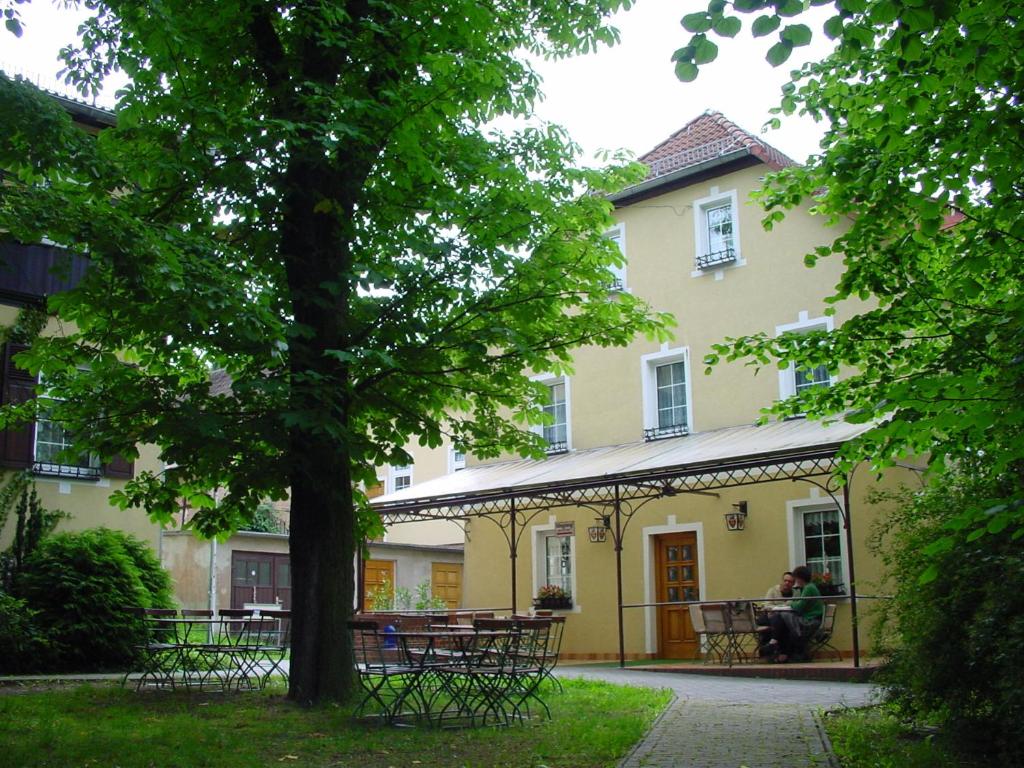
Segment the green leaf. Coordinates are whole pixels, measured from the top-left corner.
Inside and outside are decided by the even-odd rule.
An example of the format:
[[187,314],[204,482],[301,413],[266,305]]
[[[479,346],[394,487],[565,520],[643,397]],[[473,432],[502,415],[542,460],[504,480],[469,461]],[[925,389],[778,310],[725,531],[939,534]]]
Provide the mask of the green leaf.
[[5,25],[6,29],[17,37],[22,37],[23,29],[18,19],[9,18],[5,20]]
[[797,47],[806,45],[812,40],[812,34],[811,30],[807,25],[801,24],[795,24],[786,27],[780,34],[781,39],[791,43],[793,47]]
[[773,66],[779,66],[789,59],[792,53],[793,46],[788,40],[782,40],[770,48],[766,55],[766,60]]
[[714,32],[722,37],[731,38],[736,36],[742,28],[742,23],[739,18],[732,16],[730,17],[723,17],[715,22],[713,28]]
[[701,12],[688,14],[682,18],[681,23],[684,28],[691,33],[702,33],[712,29],[712,20],[708,12]]
[[837,39],[841,36],[843,31],[844,21],[843,17],[837,15],[830,18],[826,21],[823,28],[825,33],[828,38],[833,40]]
[[900,14],[899,6],[889,0],[882,0],[873,5],[869,12],[868,17],[872,24],[883,26],[893,23],[899,18]]
[[776,0],[776,11],[778,15],[786,17],[793,17],[799,15],[805,11],[802,0],[781,0],[781,2]]
[[741,12],[749,12],[761,9],[767,4],[765,0],[734,0],[734,9]]
[[781,18],[776,15],[764,15],[757,18],[753,23],[751,32],[754,37],[762,37],[772,33],[781,25]]
[[695,80],[699,73],[698,67],[690,61],[679,61],[675,67],[675,72],[678,79],[683,82],[691,82]]
[[694,62],[698,65],[710,63],[716,59],[719,50],[717,44],[705,38],[695,40],[695,49]]
[[918,578],[918,584],[923,586],[935,581],[939,574],[939,567],[935,564],[930,564],[920,575]]
[[691,44],[677,49],[673,54],[671,60],[674,62],[684,62],[693,60],[694,52],[694,48]]

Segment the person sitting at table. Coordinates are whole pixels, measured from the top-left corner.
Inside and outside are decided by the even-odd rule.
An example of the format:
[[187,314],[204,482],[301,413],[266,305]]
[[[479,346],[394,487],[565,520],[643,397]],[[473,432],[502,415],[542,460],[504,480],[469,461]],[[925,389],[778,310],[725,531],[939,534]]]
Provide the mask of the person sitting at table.
[[810,569],[804,564],[792,570],[795,583],[794,590],[800,589],[800,597],[792,600],[786,610],[773,611],[770,617],[769,629],[771,636],[769,643],[769,653],[780,663],[785,663],[801,650],[806,639],[813,636],[820,626],[824,613],[824,603],[820,599],[820,592],[812,581]]
[[[787,571],[782,574],[781,583],[772,585],[764,596],[767,600],[780,601],[785,598],[790,598],[794,596],[794,588],[795,580],[792,572]],[[774,602],[779,605],[784,604],[783,602]]]

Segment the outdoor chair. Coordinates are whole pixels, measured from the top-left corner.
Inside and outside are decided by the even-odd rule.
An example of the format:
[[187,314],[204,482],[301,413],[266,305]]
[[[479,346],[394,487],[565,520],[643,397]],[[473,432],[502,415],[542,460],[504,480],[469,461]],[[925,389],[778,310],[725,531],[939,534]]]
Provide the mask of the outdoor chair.
[[288,656],[290,649],[291,615],[290,611],[284,610],[267,610],[261,612],[261,617],[274,623],[262,633],[260,647],[260,664],[263,671],[259,687],[264,688],[274,674],[280,674],[287,684],[288,678],[288,672],[284,665],[284,661]]
[[699,637],[703,636],[703,663],[722,663],[725,652],[726,634],[727,626],[723,605],[711,605],[691,604],[689,607],[692,624],[695,632]]
[[821,624],[815,634],[807,639],[806,656],[810,660],[820,653],[827,652],[838,661],[842,660],[842,653],[831,644],[834,628],[836,609],[836,605],[830,603],[825,605],[825,610]]
[[158,609],[135,607],[128,609],[140,621],[146,641],[134,646],[140,659],[137,668],[126,673],[122,680],[122,686],[126,685],[130,675],[134,672],[140,673],[136,683],[136,691],[146,686],[175,688],[175,678],[178,667],[180,647],[175,627],[159,620],[177,618],[177,611],[173,609]]
[[734,658],[743,661],[755,661],[758,657],[758,628],[752,603],[748,601],[728,602],[728,617],[729,627],[727,653],[728,662],[730,666]]
[[535,701],[542,707],[547,718],[551,717],[549,707],[537,693],[540,685],[549,673],[548,668],[551,641],[551,634],[554,623],[551,617],[514,619],[515,628],[519,635],[514,654],[509,655],[508,660],[510,668],[510,699],[512,706],[512,716],[521,719],[530,717],[530,701]]
[[[379,717],[390,724],[398,718],[406,716],[418,717],[427,709],[419,697],[416,685],[416,678],[420,673],[420,668],[404,659],[401,650],[393,637],[379,630],[377,622],[371,620],[349,621],[348,626],[352,633],[353,661],[364,695],[353,714],[354,718]],[[375,703],[379,709],[379,713],[369,713],[366,708]]]

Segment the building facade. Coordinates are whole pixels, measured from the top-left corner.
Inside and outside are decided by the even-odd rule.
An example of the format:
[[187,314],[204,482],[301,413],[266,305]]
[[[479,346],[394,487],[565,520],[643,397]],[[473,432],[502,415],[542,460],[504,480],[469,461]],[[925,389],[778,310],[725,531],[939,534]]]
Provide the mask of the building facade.
[[[618,613],[622,614],[622,648],[627,658],[692,658],[701,651],[685,602],[759,597],[789,569],[804,562],[837,592],[837,646],[852,651],[851,567],[856,563],[856,588],[860,594],[877,593],[881,566],[866,544],[877,512],[864,497],[879,482],[862,467],[852,474],[846,494],[828,476],[829,466],[808,464],[808,457],[826,457],[863,429],[844,425],[828,428],[801,418],[753,427],[770,404],[809,387],[828,386],[845,371],[824,366],[809,370],[722,363],[705,373],[704,358],[724,339],[762,332],[770,335],[831,329],[868,306],[853,301],[831,307],[826,303],[841,275],[842,263],[832,258],[807,269],[803,256],[840,235],[801,206],[767,232],[760,223],[764,213],[752,199],[767,174],[793,162],[717,112],[700,116],[641,158],[651,169],[647,180],[613,196],[615,227],[608,233],[620,246],[626,263],[612,274],[617,286],[676,316],[675,340],[662,344],[641,339],[624,348],[582,348],[576,352],[571,376],[536,376],[549,387],[548,423],[538,427],[549,448],[545,461],[508,460],[470,467],[463,479],[450,477],[380,498],[379,509],[397,519],[427,516],[466,517],[465,605],[530,609],[541,593],[565,594],[567,625],[563,648],[568,657],[601,659],[619,656]],[[870,624],[868,601],[860,601],[860,624]]]

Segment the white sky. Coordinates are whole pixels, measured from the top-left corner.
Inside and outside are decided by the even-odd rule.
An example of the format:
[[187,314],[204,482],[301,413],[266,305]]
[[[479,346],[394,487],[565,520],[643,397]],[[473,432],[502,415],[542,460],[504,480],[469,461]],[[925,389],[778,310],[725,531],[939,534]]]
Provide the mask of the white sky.
[[[694,83],[685,84],[676,80],[670,56],[690,38],[679,22],[684,14],[705,8],[707,0],[638,0],[632,9],[615,17],[622,36],[620,45],[590,55],[557,62],[540,62],[537,66],[543,75],[545,98],[536,111],[540,118],[565,125],[589,158],[598,150],[628,149],[640,156],[707,109],[716,109],[747,130],[758,135],[780,97],[780,86],[788,79],[789,65],[773,70],[763,58],[774,37],[752,40],[745,28],[734,40],[719,40],[720,59],[704,68]],[[80,15],[44,0],[19,6],[26,31],[20,40],[0,28],[0,68],[31,77],[44,87],[53,88],[61,65],[56,57],[60,47],[73,39]],[[809,120],[785,117],[783,128],[765,135],[764,139],[800,162],[816,150],[824,129]],[[820,58],[828,49],[819,21],[810,23],[815,39],[803,58]],[[746,28],[753,17],[744,15]],[[817,18],[826,18],[823,8]]]

